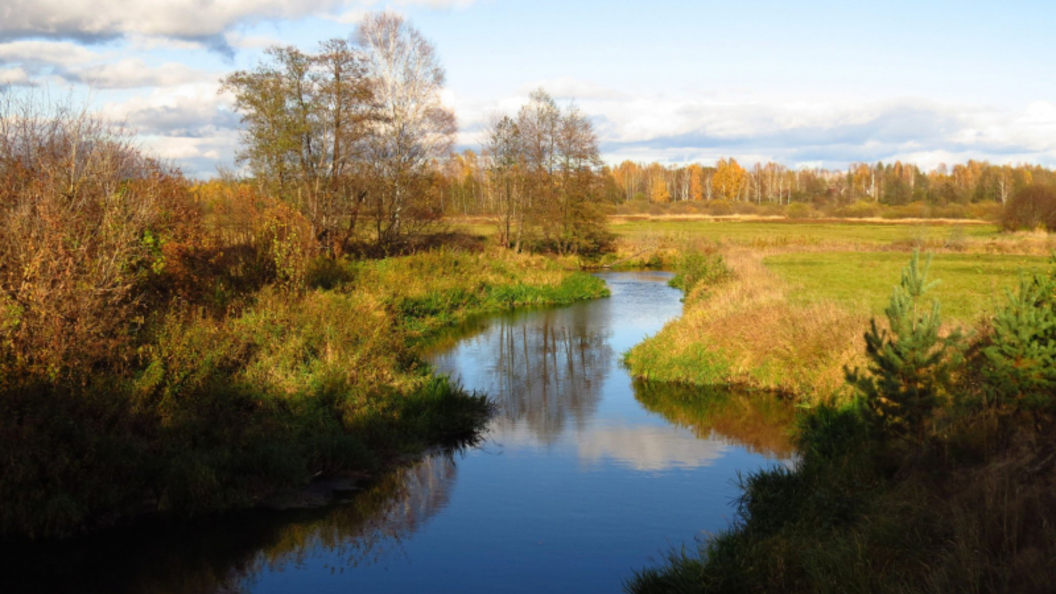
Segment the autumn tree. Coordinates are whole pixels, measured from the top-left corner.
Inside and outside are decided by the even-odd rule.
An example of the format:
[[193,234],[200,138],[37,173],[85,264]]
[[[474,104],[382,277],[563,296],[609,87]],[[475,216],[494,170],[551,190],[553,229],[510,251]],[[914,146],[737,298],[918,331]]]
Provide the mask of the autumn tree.
[[672,199],[667,184],[662,175],[657,175],[652,179],[649,197],[650,202],[657,203],[667,203]]
[[689,167],[689,186],[690,200],[695,201],[700,201],[704,199],[704,188],[703,171],[701,166],[697,164],[691,164]]
[[712,178],[712,185],[719,199],[730,200],[736,200],[740,195],[748,172],[736,162],[734,158],[727,159],[722,159],[718,162],[716,171]]
[[360,145],[370,132],[369,126],[375,115],[372,92],[363,55],[345,40],[333,39],[321,44],[318,53],[309,54],[292,47],[271,47],[266,52],[267,60],[251,71],[237,71],[224,79],[221,91],[233,93],[235,109],[243,115],[242,149],[238,156],[265,190],[295,206],[311,222],[313,234],[322,245],[333,248],[347,242],[353,234],[366,191],[359,165]]
[[456,127],[454,113],[442,103],[440,94],[445,83],[445,74],[433,45],[400,16],[387,12],[368,16],[358,27],[357,38],[365,54],[366,71],[377,107],[378,118],[371,121],[370,132],[363,144],[366,168],[372,181],[368,201],[368,210],[373,223],[376,246],[388,252],[438,218],[441,213],[437,202],[430,199],[430,187],[436,163],[451,151]]
[[527,206],[521,186],[524,163],[522,157],[523,148],[520,129],[515,121],[510,116],[500,116],[490,127],[486,140],[485,150],[490,159],[489,174],[493,191],[497,198],[497,211],[500,243],[505,247],[513,247],[520,250]]
[[564,254],[597,249],[606,238],[604,204],[607,186],[601,178],[602,167],[597,137],[590,120],[573,106],[562,110],[548,93],[541,89],[532,93],[515,118],[500,116],[488,132],[486,151],[491,159],[491,192],[499,194],[500,230],[505,245],[519,250],[527,236]]

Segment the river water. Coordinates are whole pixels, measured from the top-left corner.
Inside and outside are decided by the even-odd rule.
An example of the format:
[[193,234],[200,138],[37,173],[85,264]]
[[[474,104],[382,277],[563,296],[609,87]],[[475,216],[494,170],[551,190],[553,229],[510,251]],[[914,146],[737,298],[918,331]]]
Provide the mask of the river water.
[[690,548],[708,532],[723,529],[733,515],[737,475],[775,464],[789,464],[793,454],[785,433],[792,411],[766,396],[635,383],[621,364],[622,354],[681,313],[680,292],[667,286],[664,272],[603,273],[612,298],[555,309],[525,311],[478,320],[426,355],[438,370],[491,397],[498,409],[479,445],[461,451],[437,452],[362,489],[340,494],[339,502],[316,509],[241,512],[180,522],[158,520],[48,546],[46,551],[6,558],[18,564],[0,576],[0,590],[55,592],[317,592],[616,592],[635,569],[658,562],[668,550],[686,545]]

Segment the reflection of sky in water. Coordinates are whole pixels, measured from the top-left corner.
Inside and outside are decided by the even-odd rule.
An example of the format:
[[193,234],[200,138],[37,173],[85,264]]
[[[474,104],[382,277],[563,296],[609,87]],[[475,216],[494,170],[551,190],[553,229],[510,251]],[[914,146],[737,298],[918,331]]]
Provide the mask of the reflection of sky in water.
[[722,456],[727,449],[726,445],[719,441],[698,439],[688,430],[672,430],[668,428],[653,426],[632,427],[600,427],[582,435],[578,440],[578,452],[581,460],[593,462],[611,460],[636,470],[657,471],[675,468],[693,468],[710,465],[714,460]]

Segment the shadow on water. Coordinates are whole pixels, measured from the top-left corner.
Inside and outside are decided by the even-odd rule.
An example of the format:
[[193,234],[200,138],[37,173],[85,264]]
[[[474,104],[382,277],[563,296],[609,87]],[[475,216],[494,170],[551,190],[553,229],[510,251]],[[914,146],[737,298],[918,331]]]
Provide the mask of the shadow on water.
[[257,575],[305,562],[306,558],[324,551],[343,560],[336,572],[374,563],[383,556],[398,555],[403,541],[446,506],[457,475],[458,449],[433,454],[413,464],[397,470],[356,492],[335,492],[336,501],[323,507],[282,511],[264,510],[234,512],[185,520],[146,518],[129,527],[57,542],[0,546],[0,591],[55,593],[141,593],[196,594],[204,592],[239,592],[251,589]]

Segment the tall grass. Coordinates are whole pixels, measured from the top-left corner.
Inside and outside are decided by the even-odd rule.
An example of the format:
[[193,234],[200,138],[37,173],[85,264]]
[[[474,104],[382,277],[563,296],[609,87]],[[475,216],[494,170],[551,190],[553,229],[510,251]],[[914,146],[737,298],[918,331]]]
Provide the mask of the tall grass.
[[706,385],[741,384],[794,394],[809,399],[811,394],[830,392],[842,386],[842,367],[860,361],[861,330],[866,322],[865,315],[852,313],[827,301],[803,304],[790,302],[787,297],[787,285],[763,265],[763,253],[747,250],[726,250],[724,262],[730,271],[729,280],[719,283],[701,283],[687,295],[683,316],[631,350],[626,358],[633,374],[650,380]]

